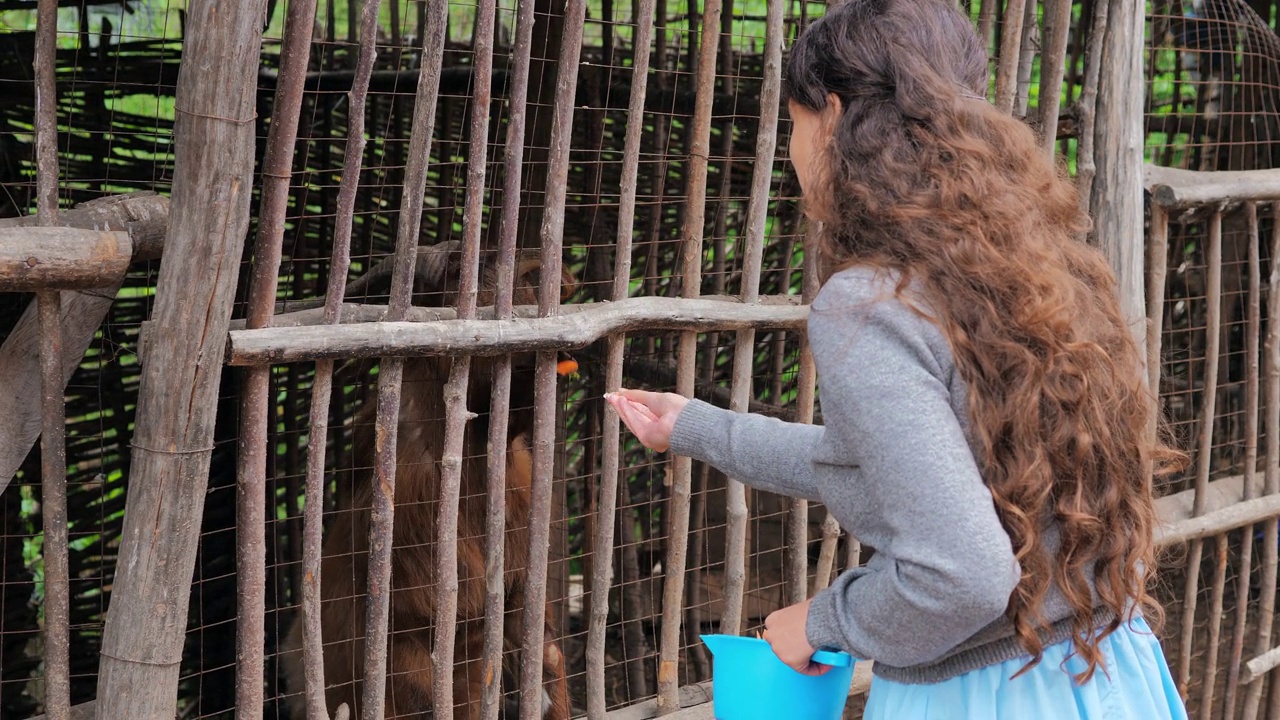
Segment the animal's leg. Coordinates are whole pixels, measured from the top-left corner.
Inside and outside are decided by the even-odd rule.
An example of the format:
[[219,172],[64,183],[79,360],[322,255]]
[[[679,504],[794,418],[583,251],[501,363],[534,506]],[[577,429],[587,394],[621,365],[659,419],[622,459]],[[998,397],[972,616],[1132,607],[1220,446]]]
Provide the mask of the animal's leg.
[[385,719],[417,720],[423,717],[429,717],[432,710],[432,663],[429,650],[414,640],[389,638],[390,643],[386,697]]

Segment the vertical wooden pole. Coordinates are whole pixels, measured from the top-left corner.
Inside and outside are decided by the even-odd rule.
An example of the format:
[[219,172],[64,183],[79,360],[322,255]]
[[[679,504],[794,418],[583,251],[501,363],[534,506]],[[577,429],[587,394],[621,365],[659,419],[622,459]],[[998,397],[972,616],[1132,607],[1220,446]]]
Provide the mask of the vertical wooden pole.
[[[721,5],[720,0],[706,0],[701,26],[702,34],[698,62],[694,115],[689,135],[690,144],[687,175],[687,196],[682,233],[682,297],[695,299],[701,291],[702,248],[704,232],[706,184],[710,137],[710,128]],[[691,477],[691,459],[677,456],[673,461],[673,479],[670,496],[666,505],[667,555],[664,565],[663,613],[659,654],[657,710],[660,716],[679,710],[678,679],[681,610],[684,591]],[[677,364],[677,392],[688,397],[693,396],[697,345],[697,332],[682,332],[679,340]]]
[[[619,478],[621,446],[620,419],[614,411],[605,413],[602,436],[603,452],[597,523],[593,547],[596,558],[590,602],[586,651],[588,717],[604,717],[607,708],[605,640],[609,611],[609,591],[612,586],[613,544],[617,511],[619,504]],[[654,16],[655,0],[639,0],[635,28],[632,80],[629,103],[629,121],[625,135],[614,274],[611,299],[617,301],[628,297],[631,274],[636,196],[648,71],[650,62],[653,27],[647,20]],[[605,387],[609,392],[622,385],[624,336],[619,334],[608,337]]]
[[1121,309],[1132,330],[1140,352],[1145,355],[1144,265],[1143,260],[1144,218],[1142,175],[1144,79],[1142,72],[1145,5],[1137,0],[1109,0],[1109,16],[1101,46],[1096,125],[1094,136],[1097,170],[1091,190],[1096,242],[1106,254],[1116,275]]
[[[1050,159],[1054,159],[1066,61],[1068,37],[1070,31],[1072,4],[1071,0],[1046,0],[1044,9],[1043,36],[1048,39],[1044,44],[1041,56],[1041,80],[1038,100],[1039,104],[1043,148]],[[1082,25],[1088,20],[1082,17]]]
[[[1248,293],[1245,364],[1246,368],[1245,451],[1242,500],[1248,501],[1258,496],[1257,471],[1259,429],[1259,348],[1261,336],[1261,294],[1260,233],[1256,203],[1247,203],[1246,208],[1249,233],[1248,264]],[[1250,603],[1238,600],[1231,648],[1223,715],[1228,718],[1235,717],[1239,686],[1240,672]],[[1243,599],[1249,596],[1253,560],[1252,556],[1256,526],[1250,523],[1243,530],[1239,560],[1238,581],[1236,598]]]
[[[263,714],[264,675],[266,540],[266,483],[269,415],[273,404],[270,399],[270,366],[260,366],[247,369],[241,399],[241,426],[237,466],[237,593],[238,599],[236,709],[237,719],[258,720]],[[254,253],[254,265],[249,287],[247,328],[269,327],[274,311],[293,160],[317,0],[293,0],[288,6],[281,53],[281,67],[263,165],[261,201]]]
[[[505,508],[506,454],[512,373],[511,356],[498,357],[493,365],[489,445],[491,449],[487,462],[488,522],[486,528],[486,583],[484,655],[485,683],[481,699],[481,709],[483,720],[497,720],[501,704],[501,676],[505,607]],[[499,240],[496,309],[497,319],[510,319],[512,310],[517,245],[519,237],[519,217],[528,103],[528,89],[531,66],[532,37],[536,0],[520,0],[517,7],[516,28],[508,102],[508,119],[503,151],[504,181],[498,230]]]
[[[1195,482],[1192,515],[1201,515],[1206,507],[1212,456],[1214,422],[1216,415],[1216,402],[1221,330],[1222,212],[1213,213],[1209,231],[1207,261],[1208,269],[1206,341],[1202,411],[1199,421],[1200,431],[1197,449]],[[1204,543],[1203,539],[1195,539],[1191,543],[1186,569],[1186,579],[1183,602],[1183,621],[1179,672],[1177,680],[1180,691],[1187,697],[1193,647],[1194,619],[1198,598],[1198,583]]]
[[55,224],[58,207],[57,104],[55,74],[58,0],[39,0],[37,8],[36,41],[34,64],[36,105],[35,123],[36,139],[37,223],[46,226]]
[[[764,70],[756,151],[744,237],[745,256],[742,269],[741,296],[744,303],[758,303],[766,220],[775,162],[780,96],[784,0],[770,0],[767,5],[765,39]],[[748,508],[745,487],[738,479],[729,478],[726,487],[727,524],[724,593],[724,609],[720,625],[720,633],[734,635],[741,632],[746,576]],[[740,330],[736,336],[730,409],[736,412],[745,412],[751,399],[753,362],[755,355],[755,330]],[[791,520],[797,521],[794,511]]]
[[[1267,443],[1264,467],[1264,494],[1269,495],[1280,492],[1280,323],[1275,322],[1280,315],[1280,277],[1273,265],[1268,291],[1268,325],[1265,349],[1265,398],[1266,418],[1265,436]],[[1260,655],[1270,649],[1275,610],[1278,558],[1279,560],[1277,522],[1266,522],[1263,529],[1261,589],[1258,605],[1258,620],[1254,654]],[[1241,715],[1242,720],[1256,720],[1264,689],[1270,684],[1274,684],[1277,676],[1274,670],[1270,675],[1270,683],[1257,680],[1250,684]],[[1272,258],[1280,256],[1280,223],[1273,223]],[[1280,203],[1272,203],[1272,217],[1280,217]]]
[[65,439],[65,409],[63,389],[63,347],[60,292],[54,290],[38,292],[36,298],[40,322],[42,411],[41,457],[42,461],[42,494],[45,609],[45,716],[51,720],[65,720],[70,714],[69,617],[70,591],[69,585]]
[[[404,358],[383,358],[379,369],[375,426],[375,479],[371,510],[366,618],[366,638],[361,709],[362,717],[381,718],[385,710],[387,657],[391,584],[391,554],[393,535],[399,408],[404,365]],[[448,6],[442,2],[428,5],[422,55],[410,132],[410,145],[398,222],[387,321],[401,321],[405,316],[411,302],[413,280],[441,74]],[[451,697],[445,715],[436,715],[443,720],[451,716]]]
[[[324,678],[321,615],[321,579],[325,457],[328,431],[328,413],[332,399],[333,361],[318,361],[315,368],[309,422],[304,536],[302,601],[305,701],[308,720],[328,720]],[[380,0],[362,0],[360,21],[364,29],[348,106],[348,131],[334,223],[335,233],[326,292],[324,322],[331,325],[339,323],[349,267],[353,217],[365,144],[365,110],[369,83],[376,56],[376,29]]]
[[260,0],[232,13],[213,0],[191,0],[187,15],[187,34],[177,88],[174,177],[169,228],[152,317],[159,338],[142,369],[129,489],[115,583],[104,632],[97,698],[98,718],[161,718],[175,715],[178,674],[213,440],[214,418],[227,331],[249,214],[254,156],[254,112],[264,3]]
[[996,107],[1007,113],[1013,113],[1017,87],[1017,71],[1020,58],[1020,49],[1026,4],[1037,0],[1007,0],[1001,31],[1001,38],[997,68],[996,89]]
[[[471,365],[470,357],[458,357],[453,360],[444,393],[446,408],[446,424],[441,466],[441,479],[437,526],[437,554],[435,614],[436,633],[433,661],[436,668],[451,668],[454,664],[459,582],[457,541],[465,424],[475,415],[466,408]],[[458,319],[473,320],[476,311],[483,207],[484,203],[492,80],[494,23],[496,12],[496,0],[481,0],[476,13],[473,41],[474,67],[470,137],[463,225],[463,239],[458,308]],[[433,707],[436,717],[451,718],[454,693],[452,672],[436,672],[433,678]],[[486,578],[487,583],[496,583],[501,588],[503,575],[500,571]],[[490,486],[490,502],[506,488]],[[500,514],[490,511],[493,521],[505,521],[505,511]],[[490,448],[505,447],[505,438]],[[500,670],[491,667],[488,672],[500,674]]]
[[[543,645],[545,636],[550,553],[556,423],[557,374],[555,352],[538,352],[535,366],[535,422],[533,442],[533,480],[529,520],[529,549],[523,620],[523,654],[520,681],[520,720],[539,720],[542,712]],[[587,0],[570,0],[565,7],[562,37],[556,82],[546,181],[546,202],[540,230],[541,252],[541,281],[539,289],[539,317],[554,316],[560,303],[564,219],[573,125],[573,113]]]
[[[65,416],[62,356],[63,343],[59,293],[55,290],[37,292],[36,303],[39,320],[42,409],[41,446],[44,579],[45,601],[44,659],[46,716],[52,720],[66,720],[70,712],[69,620],[70,591],[69,586],[66,501]],[[56,95],[55,73],[56,69],[57,0],[40,0],[38,4],[35,58],[36,98],[37,224],[50,227],[56,222],[58,177]]]

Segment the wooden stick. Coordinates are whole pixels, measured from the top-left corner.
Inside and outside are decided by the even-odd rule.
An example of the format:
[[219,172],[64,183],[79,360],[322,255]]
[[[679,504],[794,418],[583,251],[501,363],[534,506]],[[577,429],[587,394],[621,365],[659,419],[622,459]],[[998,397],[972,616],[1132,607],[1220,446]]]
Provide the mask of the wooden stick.
[[599,303],[554,319],[460,320],[426,324],[394,321],[330,327],[297,327],[234,331],[231,336],[229,365],[272,364],[327,359],[366,359],[386,355],[402,356],[447,355],[496,355],[516,352],[560,350],[584,347],[612,333],[664,329],[697,332],[759,328],[802,328],[809,310],[802,306],[728,303],[709,299],[685,300],[657,297],[632,298],[614,303]]
[[979,31],[984,50],[991,56],[993,49],[995,23],[1000,10],[1000,0],[981,0],[981,5],[979,13]]
[[1215,537],[1215,571],[1211,594],[1209,633],[1207,656],[1202,677],[1206,680],[1201,684],[1200,720],[1210,720],[1213,716],[1213,700],[1216,683],[1224,599],[1228,558],[1228,535],[1224,533]]
[[[688,300],[700,296],[707,168],[710,142],[711,103],[715,85],[715,67],[722,6],[720,0],[705,0],[701,28],[701,45],[698,57],[695,110],[689,133],[690,144],[686,180],[687,199],[682,230],[682,297]],[[665,511],[668,534],[658,672],[658,710],[660,715],[671,713],[679,708],[678,683],[679,645],[689,520],[689,497],[691,481],[691,462],[689,458],[676,457],[673,462],[673,482]],[[685,331],[680,334],[676,392],[687,397],[693,395],[697,346],[697,332]]]
[[1019,50],[1022,37],[1026,0],[1007,0],[1001,34],[996,84],[996,106],[1004,112],[1012,114],[1014,107],[1018,63],[1020,58]]
[[1095,226],[1094,240],[1107,256],[1117,281],[1117,291],[1123,316],[1133,332],[1140,351],[1145,352],[1143,257],[1143,227],[1145,214],[1142,181],[1144,90],[1143,66],[1144,6],[1139,0],[1114,0],[1111,17],[1102,39],[1102,65],[1099,78],[1097,109],[1101,115],[1094,133],[1100,165],[1091,187]]
[[1028,0],[1025,5],[1017,71],[1017,79],[1016,98],[1014,111],[1017,116],[1025,118],[1028,114],[1029,96],[1032,68],[1037,49],[1038,28],[1036,23],[1037,19],[1037,0]]
[[1151,414],[1148,430],[1150,438],[1156,438],[1159,415],[1159,394],[1161,375],[1162,335],[1164,312],[1164,296],[1167,270],[1168,228],[1168,214],[1161,208],[1153,206],[1151,214],[1148,262],[1150,268],[1148,281],[1147,310],[1148,316],[1146,342],[1148,388],[1156,400],[1157,406]]
[[[619,496],[625,492],[625,484],[619,482],[621,440],[620,419],[614,411],[605,412],[602,435],[603,451],[596,531],[593,547],[596,560],[588,622],[588,634],[586,650],[588,717],[603,717],[607,709],[605,640],[609,611],[609,591],[612,586],[613,548],[618,508],[627,504]],[[628,123],[624,143],[618,230],[615,252],[615,264],[611,297],[614,302],[625,300],[629,295],[640,148],[644,124],[642,120],[647,83],[641,81],[649,72],[653,25],[647,22],[638,22],[635,31],[630,116],[636,121]],[[624,334],[612,334],[608,340],[605,388],[610,391],[621,386],[623,373],[623,354],[626,341]],[[638,0],[638,18],[653,18],[656,0]]]
[[822,536],[813,589],[813,595],[829,586],[834,568],[837,550],[837,545],[841,531],[839,524],[833,515],[828,510],[822,525]]
[[[323,630],[321,622],[321,586],[323,506],[329,407],[332,400],[333,360],[321,360],[316,362],[309,417],[306,493],[304,520],[302,608],[302,650],[304,669],[305,702],[308,720],[326,720],[327,714],[323,660]],[[334,222],[335,233],[324,305],[317,320],[332,325],[343,320],[343,300],[349,266],[353,215],[365,144],[364,129],[369,80],[376,55],[375,44],[376,32],[362,33],[354,80],[349,96],[349,124]],[[381,0],[363,0],[360,23],[369,28],[375,27]],[[344,704],[337,711],[341,717],[348,707]]]
[[[1196,461],[1195,493],[1192,512],[1193,516],[1204,513],[1212,456],[1213,426],[1216,415],[1216,402],[1220,345],[1222,252],[1221,245],[1221,213],[1216,211],[1211,222],[1208,240],[1207,267],[1208,272],[1206,346],[1202,413],[1199,420],[1200,430]],[[1195,612],[1198,600],[1198,583],[1204,543],[1198,538],[1193,540],[1188,557],[1183,603],[1183,619],[1178,686],[1185,698],[1188,692],[1191,670]]]
[[[130,238],[133,262],[155,259],[161,256],[168,225],[169,199],[151,192],[138,192],[98,198],[79,204],[74,209],[58,213],[57,226],[84,230],[126,232]],[[0,228],[39,227],[36,216],[0,219]]]
[[[379,369],[375,435],[383,440],[375,449],[375,481],[371,512],[363,694],[361,715],[374,718],[383,716],[385,705],[391,564],[390,559],[393,534],[398,419],[404,364],[400,357],[384,358]],[[411,139],[397,230],[388,317],[392,321],[402,320],[410,304],[430,150],[434,129],[448,9],[444,2],[428,6],[420,70],[410,133]],[[375,27],[362,29],[366,36],[377,31]]]
[[[794,498],[791,505],[789,549],[789,562],[794,583],[791,587],[791,603],[799,603],[807,598],[808,546],[808,501]],[[801,337],[800,359],[798,373],[797,416],[798,422],[810,424],[814,421],[816,390],[816,366],[812,354],[807,333]],[[802,290],[805,303],[811,304],[819,291],[820,279],[816,228],[810,228],[804,235],[804,270]]]
[[[761,95],[762,114],[757,132],[757,143],[744,241],[746,251],[742,271],[742,302],[748,305],[758,300],[767,214],[774,167],[780,98],[783,21],[783,0],[771,0],[767,5],[763,87]],[[747,531],[749,512],[744,484],[734,478],[728,478],[726,486],[726,515],[727,519],[724,594],[724,608],[720,624],[721,634],[737,635],[742,629],[742,613],[746,587]],[[730,410],[745,412],[751,399],[755,338],[754,327],[738,331],[735,344]]]
[[[0,417],[5,418],[6,432],[0,436],[0,494],[5,490],[41,435],[42,419],[41,357],[39,346],[43,340],[38,319],[38,303],[29,303],[0,348]],[[124,278],[121,274],[112,285],[88,291],[61,291],[62,383],[64,388],[78,367],[98,328],[107,314]]]
[[225,341],[249,217],[253,181],[255,80],[263,28],[259,12],[225,12],[225,4],[206,0],[192,0],[188,6],[187,40],[178,81],[175,161],[170,223],[152,317],[165,335],[142,368],[129,488],[115,580],[103,636],[97,693],[99,717],[174,717],[180,664],[186,632],[189,598],[204,505]]
[[[386,321],[388,308],[384,305],[339,302],[340,322],[346,324],[372,323]],[[274,315],[271,326],[275,328],[314,326],[331,324],[325,318],[324,297],[316,307]],[[448,307],[430,307],[412,306],[406,309],[404,321],[424,323],[459,319],[456,309]],[[485,320],[539,317],[536,305],[508,306],[505,317],[500,317],[497,306],[477,307],[475,319]],[[802,297],[794,295],[768,295],[757,298],[760,305],[772,307],[801,307]],[[587,303],[562,306],[558,313],[567,314],[598,311],[601,307],[609,307],[606,303]],[[708,295],[698,300],[736,304],[740,304],[740,299],[733,296]],[[230,328],[233,332],[246,329],[246,320],[239,319],[231,321]],[[143,322],[141,344],[147,344],[151,326],[148,320]],[[353,282],[348,287],[348,291],[357,284]],[[278,304],[277,309],[285,307]]]
[[132,260],[133,250],[129,234],[124,232],[108,232],[62,227],[32,227],[28,228],[0,228],[0,292],[22,292],[46,289],[78,289],[97,288],[111,284],[124,274]]
[[1103,42],[1107,25],[1109,0],[1096,0],[1093,4],[1094,12],[1085,51],[1085,77],[1077,103],[1080,119],[1079,143],[1077,150],[1077,184],[1079,188],[1082,212],[1091,214],[1094,181],[1096,177],[1095,128],[1098,102],[1097,98],[1101,71]]
[[43,226],[55,225],[58,211],[57,95],[55,78],[57,62],[57,24],[58,0],[39,0],[37,8],[34,67],[35,81],[35,129],[37,204],[37,222]]
[[[543,645],[546,631],[547,588],[552,512],[557,385],[556,353],[543,351],[538,353],[535,365],[535,418],[533,458],[534,472],[529,519],[529,554],[523,618],[523,650],[520,678],[520,720],[540,720],[542,708]],[[565,6],[546,181],[545,212],[540,230],[541,258],[539,297],[539,319],[555,323],[561,295],[562,245],[570,149],[572,138],[574,103],[586,10],[586,0],[569,0]]]
[[[486,720],[497,720],[501,703],[501,673],[505,603],[505,514],[506,454],[512,371],[511,356],[503,355],[493,365],[489,443],[491,448],[503,448],[498,452],[490,452],[487,464],[489,519],[487,524],[486,593],[484,663],[487,670],[481,701],[482,717]],[[514,47],[513,83],[508,103],[509,111],[504,149],[504,182],[498,232],[500,245],[497,278],[496,318],[511,319],[518,233],[518,223],[523,167],[535,0],[520,0],[517,7],[516,36]]]
[[44,581],[45,599],[44,660],[45,664],[45,710],[51,718],[67,718],[70,712],[69,617],[70,594],[68,560],[67,499],[67,472],[65,448],[65,413],[60,298],[58,291],[42,291],[37,294],[40,323],[41,350],[42,426],[41,442]]
[[[445,413],[445,433],[441,464],[441,479],[437,526],[437,581],[434,620],[437,628],[455,628],[457,621],[459,580],[458,573],[458,526],[465,429],[467,421],[476,417],[466,406],[471,364],[469,356],[454,359],[444,391]],[[490,78],[493,61],[493,41],[496,0],[482,0],[477,9],[473,47],[478,79],[473,90],[469,156],[463,226],[463,246],[458,306],[459,319],[470,320],[476,315],[482,218],[486,177],[489,123],[492,97]],[[449,717],[452,713],[454,696],[453,672],[438,672],[433,675],[433,707],[437,717]],[[455,632],[436,632],[433,661],[437,667],[452,668],[455,658]],[[500,674],[500,670],[491,667],[490,674]],[[504,489],[498,487],[496,495],[504,495]],[[499,584],[502,577],[500,569],[497,574]],[[505,511],[498,518],[505,519]]]
[[1041,53],[1041,73],[1039,99],[1042,146],[1049,159],[1054,161],[1062,93],[1068,41],[1071,25],[1072,1],[1068,0],[1045,0],[1044,11],[1044,35],[1047,39]]
[[1221,202],[1267,201],[1280,199],[1280,169],[1237,171],[1205,172],[1147,165],[1144,169],[1144,183],[1151,193],[1153,202],[1170,209],[1178,209],[1206,205]]
[[[1280,317],[1280,295],[1274,272],[1269,281],[1268,323],[1266,345],[1265,385],[1266,389],[1266,437],[1267,443],[1264,479],[1264,494],[1269,496],[1280,493],[1280,323],[1275,323],[1274,318]],[[1276,522],[1267,522],[1263,528],[1261,589],[1258,605],[1257,639],[1255,643],[1255,654],[1262,654],[1270,647],[1275,610],[1279,537]],[[1241,715],[1242,720],[1256,720],[1265,683],[1251,683]],[[1273,225],[1272,253],[1280,252],[1280,222]],[[1280,203],[1272,203],[1273,218],[1280,212]]]
[[[1256,203],[1247,205],[1247,219],[1249,231],[1248,269],[1249,279],[1246,339],[1246,359],[1245,454],[1243,496],[1245,500],[1253,499],[1257,466],[1258,447],[1259,379],[1259,349],[1261,334],[1261,318],[1260,299],[1261,295],[1260,236]],[[1224,699],[1225,716],[1232,717],[1235,712],[1249,603],[1238,602],[1232,641],[1226,693]],[[1236,598],[1248,598],[1252,568],[1252,555],[1255,526],[1249,525],[1244,528],[1240,552]]]
[[[262,718],[265,669],[264,648],[266,608],[266,487],[269,415],[275,404],[270,401],[270,367],[258,366],[246,370],[241,395],[241,434],[237,459],[237,609],[236,638],[237,648],[236,697],[237,719],[254,720]],[[269,327],[276,299],[293,160],[303,96],[303,87],[316,11],[316,0],[289,2],[281,51],[281,79],[274,100],[266,153],[263,162],[260,211],[248,297],[248,328]]]
[[1161,524],[1155,531],[1155,541],[1158,546],[1168,546],[1176,543],[1199,540],[1243,527],[1248,524],[1261,522],[1280,515],[1280,497],[1265,496],[1246,501],[1242,501],[1205,514],[1171,521],[1163,511],[1160,518]]
[[1280,647],[1276,647],[1250,660],[1246,664],[1240,682],[1247,685],[1264,676],[1270,671],[1280,666]]

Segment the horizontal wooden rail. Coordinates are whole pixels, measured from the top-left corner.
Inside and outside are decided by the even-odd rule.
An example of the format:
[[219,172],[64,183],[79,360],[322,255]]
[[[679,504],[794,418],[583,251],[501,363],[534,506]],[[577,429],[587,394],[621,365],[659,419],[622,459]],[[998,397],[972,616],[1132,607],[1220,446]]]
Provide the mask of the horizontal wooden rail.
[[779,302],[744,304],[722,300],[646,297],[568,307],[558,316],[543,318],[517,318],[510,320],[445,320],[427,323],[403,322],[381,322],[323,327],[277,327],[230,332],[227,357],[230,365],[244,366],[322,360],[359,359],[395,356],[458,355],[497,355],[517,352],[548,351],[583,347],[613,333],[660,330],[723,331],[753,328],[802,329],[808,317],[808,307]]
[[63,227],[23,227],[19,228],[0,228],[0,292],[13,292],[94,288],[112,283],[122,275],[132,261],[133,249],[128,232],[109,232]]
[[[288,306],[284,304],[277,305],[277,314],[272,317],[271,328],[326,325],[323,307],[311,307],[308,301],[300,301],[300,309],[287,312]],[[379,322],[385,319],[388,306],[377,304],[343,303],[340,320],[341,324],[353,324]],[[458,319],[455,308],[423,307],[415,306],[407,309],[405,320],[413,322],[432,322]],[[793,294],[761,297],[758,304],[771,307],[799,307],[802,303],[800,297]],[[537,318],[538,314],[537,305],[514,306],[512,313],[515,318]],[[596,304],[562,305],[558,311],[561,316],[595,308]],[[497,318],[493,306],[477,308],[475,320],[493,320]],[[700,300],[714,301],[740,304],[741,300],[732,296],[703,296]],[[231,321],[230,330],[235,331],[247,329],[247,324],[242,318]]]
[[1260,678],[1280,665],[1280,647],[1276,647],[1246,662],[1242,671],[1239,682],[1246,685]]
[[1280,200],[1280,169],[1203,172],[1148,165],[1144,166],[1144,184],[1150,193],[1154,203],[1169,209],[1179,209],[1218,203]]
[[[88,230],[129,232],[132,247],[132,261],[137,262],[160,258],[168,226],[169,198],[150,192],[137,192],[103,197],[78,204],[74,209],[58,212],[56,227],[76,228]],[[37,227],[36,216],[29,216],[0,219],[0,229],[11,228]]]
[[1158,527],[1155,534],[1157,545],[1161,546],[1210,537],[1251,524],[1280,516],[1280,495],[1268,495],[1228,506],[1213,512],[1190,518],[1181,519],[1175,523]]

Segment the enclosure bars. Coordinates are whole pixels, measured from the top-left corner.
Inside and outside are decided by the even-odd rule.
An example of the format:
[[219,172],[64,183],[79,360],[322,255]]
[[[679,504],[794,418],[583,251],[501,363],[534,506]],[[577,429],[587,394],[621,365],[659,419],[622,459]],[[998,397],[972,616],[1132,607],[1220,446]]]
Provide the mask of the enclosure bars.
[[[322,535],[325,459],[334,364],[332,360],[316,361],[309,416],[307,468],[304,513],[303,573],[301,606],[305,704],[307,720],[328,720],[324,675],[321,612]],[[334,225],[335,233],[322,320],[327,326],[340,322],[349,265],[355,203],[365,145],[364,130],[366,101],[376,53],[375,39],[379,0],[363,0],[360,13],[361,38],[355,75],[349,97],[350,106],[347,138]],[[344,706],[335,709],[340,715]]]
[[[270,367],[255,367],[247,369],[241,394],[241,435],[237,461],[237,620],[236,718],[256,720],[263,716],[266,565],[266,519],[268,420],[271,414]],[[281,64],[262,171],[263,179],[253,267],[249,288],[247,327],[269,327],[275,305],[293,162],[317,0],[291,0],[288,4],[281,53]]]
[[[454,666],[459,584],[457,561],[458,512],[460,500],[465,423],[476,416],[466,408],[471,365],[471,358],[454,358],[444,390],[446,425],[441,467],[440,499],[437,524],[437,581],[434,619],[437,629],[432,663],[437,668]],[[458,306],[459,320],[474,319],[476,309],[483,206],[484,201],[493,58],[493,35],[496,0],[481,0],[477,10],[474,49],[474,85],[463,226],[463,241]],[[436,718],[453,717],[453,672],[435,672],[433,676],[433,709]],[[500,675],[500,663],[488,666],[486,676]],[[489,712],[496,713],[496,706],[491,706]]]
[[184,643],[190,593],[212,450],[215,408],[239,262],[248,225],[254,154],[254,100],[265,3],[251,2],[238,13],[217,12],[214,1],[194,0],[188,5],[187,42],[179,73],[175,114],[175,151],[171,216],[152,317],[165,335],[147,349],[141,372],[129,483],[116,575],[103,634],[97,701],[99,717],[172,717],[175,711],[180,660]]
[[[763,88],[761,94],[761,110],[746,226],[743,236],[745,255],[742,270],[742,301],[747,304],[758,302],[766,221],[774,169],[780,100],[783,0],[770,0],[767,5]],[[749,519],[749,509],[744,485],[738,479],[726,478],[726,508],[727,520],[724,598],[725,605],[720,627],[720,634],[738,635],[742,630],[742,614],[746,585],[747,527]],[[738,331],[735,341],[730,410],[744,413],[751,398],[755,335],[754,329]],[[793,579],[792,588],[805,588],[805,567],[795,576],[795,562],[788,563]],[[797,553],[803,564],[805,547],[802,541],[799,548],[791,547],[791,560]],[[794,507],[790,521],[793,531],[802,512],[799,507]],[[809,392],[808,408],[811,414],[813,393]],[[788,600],[795,603],[797,599],[793,594]],[[801,525],[802,533],[808,529]],[[732,132],[731,126],[724,132]]]
[[[588,718],[604,717],[606,709],[605,665],[605,638],[609,609],[608,593],[613,581],[612,576],[616,512],[627,504],[620,494],[625,492],[625,484],[619,483],[621,447],[620,419],[616,413],[606,412],[603,417],[602,448],[598,517],[592,551],[596,558],[592,582],[586,653]],[[653,27],[649,22],[637,21],[635,32],[632,83],[628,110],[634,121],[628,123],[625,138],[619,208],[619,218],[632,218],[635,213],[639,161],[650,58]],[[634,226],[633,222],[619,222],[611,298],[615,303],[628,298],[631,273]],[[622,386],[625,334],[617,333],[608,336],[605,387],[610,392]],[[637,18],[653,18],[655,0],[638,0]]]
[[[486,531],[485,610],[483,657],[485,678],[481,700],[482,720],[498,720],[501,699],[501,674],[505,613],[506,455],[512,373],[511,356],[504,356],[495,361],[492,378],[489,448],[486,492],[489,508]],[[495,314],[499,320],[511,318],[515,277],[519,211],[526,126],[526,115],[531,58],[535,0],[518,0],[513,74],[508,104],[508,119],[503,158],[507,170],[504,177],[503,202],[498,225],[499,249]]]
[[[70,713],[69,613],[70,598],[66,501],[65,410],[63,395],[63,342],[61,326],[61,296],[57,287],[36,291],[40,336],[42,499],[45,611],[44,644],[46,716],[54,720],[64,720]],[[35,64],[37,223],[43,226],[55,225],[58,209],[57,106],[56,83],[57,0],[39,0],[37,12]]]
[[[545,642],[547,587],[554,478],[553,473],[557,387],[556,353],[544,351],[537,353],[535,367],[535,420],[533,434],[533,473],[529,517],[529,545],[523,614],[522,661],[520,667],[520,720],[540,720],[544,653],[540,651]],[[562,247],[574,104],[587,0],[569,0],[565,6],[559,62],[557,69],[546,181],[545,209],[540,230],[541,259],[538,310],[539,318],[550,318],[556,314],[561,298]],[[563,665],[563,657],[551,658]],[[504,198],[504,202],[512,202],[515,198]]]
[[[370,525],[363,689],[361,717],[382,718],[385,708],[391,572],[398,423],[404,359],[400,357],[384,357],[379,367],[375,428],[375,478]],[[438,2],[428,6],[419,77],[410,132],[410,145],[398,222],[387,320],[394,322],[403,319],[410,304],[431,142],[434,131],[448,8],[446,3]],[[443,659],[435,656],[438,665]]]
[[[1274,170],[1239,173],[1198,173],[1149,167],[1146,171],[1153,202],[1152,209],[1148,298],[1161,301],[1149,303],[1147,344],[1149,381],[1159,388],[1159,364],[1169,212],[1191,208],[1210,211],[1208,270],[1206,366],[1195,483],[1189,521],[1204,516],[1213,484],[1240,482],[1239,501],[1228,510],[1258,506],[1262,512],[1248,513],[1204,529],[1191,538],[1177,680],[1185,698],[1188,692],[1195,626],[1194,621],[1203,538],[1213,536],[1215,544],[1215,568],[1211,598],[1209,640],[1210,655],[1199,699],[1199,718],[1213,718],[1214,692],[1223,599],[1225,593],[1228,533],[1244,528],[1240,575],[1241,593],[1247,592],[1251,561],[1250,545],[1255,522],[1264,521],[1263,576],[1254,657],[1241,666],[1248,602],[1241,601],[1231,648],[1223,716],[1233,717],[1241,684],[1247,686],[1241,718],[1256,720],[1264,689],[1261,678],[1280,663],[1280,652],[1269,649],[1274,615],[1277,554],[1275,527],[1280,505],[1275,504],[1280,488],[1280,325],[1280,276],[1273,272],[1269,284],[1269,323],[1266,345],[1267,441],[1263,497],[1256,499],[1257,418],[1259,385],[1257,355],[1260,326],[1260,241],[1256,202],[1280,198],[1280,183]],[[1246,462],[1244,476],[1209,482],[1209,460],[1212,449],[1221,325],[1222,221],[1224,206],[1244,201],[1249,234],[1248,351],[1246,382]],[[1273,232],[1273,259],[1280,250],[1280,222]],[[1227,512],[1210,513],[1226,519]]]
[[[695,109],[690,131],[686,200],[681,231],[681,298],[692,299],[701,295],[701,281],[707,169],[710,143],[710,121],[716,71],[717,39],[721,22],[721,0],[704,0],[699,53],[696,69]],[[672,459],[672,485],[664,512],[668,517],[667,557],[664,562],[663,606],[657,677],[657,707],[660,715],[678,710],[680,622],[683,615],[684,587],[690,510],[689,506],[692,462],[690,458],[677,456]],[[694,393],[697,332],[685,331],[680,336],[677,355],[677,393],[690,398]]]

